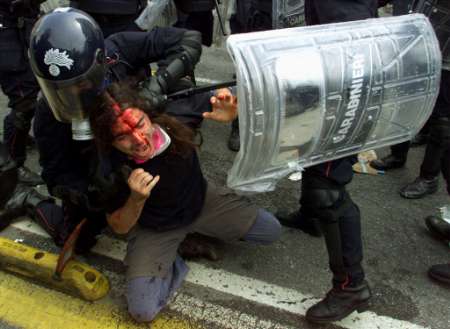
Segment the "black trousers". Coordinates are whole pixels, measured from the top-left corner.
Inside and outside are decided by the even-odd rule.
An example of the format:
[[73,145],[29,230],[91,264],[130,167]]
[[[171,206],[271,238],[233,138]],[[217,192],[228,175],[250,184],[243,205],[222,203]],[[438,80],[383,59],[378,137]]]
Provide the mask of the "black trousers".
[[[333,285],[352,284],[357,285],[363,281],[365,276],[362,265],[363,253],[361,233],[361,218],[359,208],[351,199],[345,187],[352,180],[353,174],[352,166],[356,161],[356,157],[347,157],[307,168],[303,173],[302,186],[300,202],[300,216],[307,218],[318,218],[324,234],[329,256],[330,269],[333,274]],[[318,190],[339,193],[339,198],[326,204],[320,201],[311,200],[310,194],[314,194]]]
[[202,44],[209,47],[212,43],[213,39],[213,26],[214,20],[213,15],[211,9],[206,11],[195,11],[187,13],[178,12],[178,20],[174,26],[176,27],[183,28],[200,32],[202,35]]
[[33,218],[53,239],[56,245],[62,246],[77,225],[82,219],[87,218],[87,221],[82,228],[76,244],[76,253],[83,254],[87,252],[96,244],[96,237],[107,225],[105,212],[101,212],[85,210],[80,207],[69,202],[63,201],[62,207],[51,202],[43,201],[37,205]]
[[40,89],[29,64],[27,54],[27,46],[29,41],[29,37],[34,20],[26,19],[22,28],[10,27],[4,29],[0,29],[0,85],[4,94],[8,97],[8,105],[11,109],[10,113],[4,118],[4,140],[11,155],[20,167],[25,161],[26,157],[26,143],[31,125],[31,121],[34,115],[37,95]]
[[[329,257],[330,268],[333,273],[333,282],[334,286],[357,285],[364,280],[364,272],[361,264],[363,256],[361,233],[361,219],[358,207],[352,200],[345,189],[346,184],[350,182],[353,176],[352,164],[356,162],[356,157],[348,157],[308,168],[304,171],[302,186],[301,209],[312,216],[317,215],[322,225]],[[305,17],[308,25],[333,23],[373,18],[377,16],[378,0],[372,0],[305,0]],[[315,195],[318,189],[326,195],[335,196],[337,192],[340,197],[332,203],[333,197],[321,204],[321,202],[305,202],[308,193]]]
[[429,179],[437,177],[441,171],[447,184],[447,189],[450,195],[450,71],[442,71],[440,89],[436,104],[429,122],[429,138],[420,171],[420,176],[424,178]]

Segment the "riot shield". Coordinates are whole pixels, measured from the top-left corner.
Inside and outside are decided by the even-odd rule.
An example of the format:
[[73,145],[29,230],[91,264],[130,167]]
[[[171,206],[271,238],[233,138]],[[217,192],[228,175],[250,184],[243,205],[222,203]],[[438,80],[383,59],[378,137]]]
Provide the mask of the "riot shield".
[[276,29],[295,27],[301,26],[305,25],[305,7],[304,0],[272,0],[272,12],[273,28]]
[[361,151],[381,147],[408,140],[418,132],[431,113],[438,93],[441,68],[441,57],[438,41],[431,25],[425,15],[414,14],[403,16],[325,25],[312,26],[235,35],[228,37],[228,48],[236,67],[241,146],[228,177],[228,185],[235,190],[260,192],[274,189],[277,180],[290,173],[315,164],[357,153]]
[[429,17],[430,21],[434,28],[441,47],[443,63],[443,69],[450,70],[450,0],[418,0],[414,8],[414,12],[422,13]]

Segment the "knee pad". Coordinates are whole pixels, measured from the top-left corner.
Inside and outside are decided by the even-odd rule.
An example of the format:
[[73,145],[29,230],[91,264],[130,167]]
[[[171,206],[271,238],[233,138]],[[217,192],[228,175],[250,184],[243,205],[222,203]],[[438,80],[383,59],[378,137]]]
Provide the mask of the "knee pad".
[[304,191],[304,195],[302,195],[300,203],[304,207],[314,216],[318,218],[321,222],[326,223],[336,222],[338,219],[353,203],[345,189],[310,189]]

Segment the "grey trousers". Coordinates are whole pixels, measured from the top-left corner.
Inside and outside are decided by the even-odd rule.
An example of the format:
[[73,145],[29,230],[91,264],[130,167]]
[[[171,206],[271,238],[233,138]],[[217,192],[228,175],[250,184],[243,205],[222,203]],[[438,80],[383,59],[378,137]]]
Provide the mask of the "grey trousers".
[[[188,271],[188,267],[181,257],[177,255],[170,269],[164,278],[156,276],[146,276],[129,279],[127,283],[127,291],[126,295],[128,304],[128,311],[135,320],[139,322],[150,322],[168,302],[175,292],[181,285],[186,276]],[[277,240],[281,233],[281,226],[277,219],[270,213],[259,208],[256,220],[243,239],[245,241],[263,244],[269,244]]]

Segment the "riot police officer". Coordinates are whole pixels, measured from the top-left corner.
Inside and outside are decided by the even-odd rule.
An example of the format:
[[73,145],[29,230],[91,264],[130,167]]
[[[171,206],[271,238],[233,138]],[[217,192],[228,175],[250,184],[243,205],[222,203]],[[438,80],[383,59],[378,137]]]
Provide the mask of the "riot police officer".
[[[356,156],[351,156],[307,168],[303,173],[301,189],[300,209],[284,218],[279,216],[280,222],[286,226],[298,228],[314,235],[324,235],[329,258],[329,264],[333,275],[332,282],[332,288],[323,300],[311,307],[306,314],[306,319],[312,322],[323,323],[340,320],[356,310],[360,311],[365,309],[371,296],[371,291],[365,279],[365,275],[362,265],[363,256],[361,234],[361,218],[358,206],[354,203],[346,189],[346,185],[352,180],[353,175],[352,166],[356,161]],[[370,18],[376,17],[378,4],[376,0],[343,0],[323,1],[305,0],[305,13],[307,25],[332,23]]]
[[39,87],[29,66],[27,54],[29,35],[32,27],[39,13],[39,6],[42,0],[2,0],[0,4],[0,85],[3,92],[8,98],[11,111],[4,119],[4,140],[11,155],[18,165],[19,180],[32,186],[42,183],[41,177],[24,166],[26,158],[26,147],[29,137],[29,132],[36,105],[36,98],[39,91]]
[[[42,175],[49,191],[63,200],[63,209],[49,202],[39,204],[39,209],[50,225],[44,227],[56,241],[62,240],[81,219],[88,218],[87,224],[83,228],[77,246],[77,252],[85,252],[95,244],[97,235],[105,224],[105,205],[108,201],[108,191],[111,191],[114,184],[103,176],[108,174],[107,164],[103,164],[90,137],[87,115],[89,108],[97,105],[98,96],[110,82],[127,79],[139,79],[151,62],[162,61],[156,76],[146,78],[142,88],[148,100],[156,106],[162,102],[162,94],[170,91],[181,77],[188,75],[198,61],[201,53],[200,33],[172,28],[158,28],[148,32],[127,32],[117,33],[104,40],[101,30],[95,21],[84,12],[71,8],[60,8],[41,18],[32,32],[30,46],[30,63],[45,96],[39,100],[35,118],[34,131],[40,155],[40,162],[43,169]],[[201,118],[203,110],[195,111],[196,107],[201,107],[202,102],[184,104],[177,103],[168,110],[188,112],[186,118]],[[89,42],[75,42],[79,40],[89,40]]]
[[[230,17],[230,28],[232,34],[254,32],[259,31],[270,30],[272,27],[272,0],[253,0],[249,1],[243,0],[237,0],[235,13]],[[236,152],[239,151],[240,147],[239,120],[235,119],[232,123],[227,145],[229,149]]]
[[[440,171],[441,171],[446,182],[447,191],[450,196],[450,2],[443,0],[439,0],[432,3],[420,0],[416,2],[416,6],[413,11],[421,12],[428,16],[434,28],[441,47],[443,64],[442,67],[440,89],[438,97],[433,112],[429,121],[430,134],[420,172],[420,176],[415,180],[419,182],[424,179],[435,177],[436,181]],[[447,240],[450,236],[450,225],[441,218],[434,216],[430,216],[424,219],[430,231],[435,233]],[[434,280],[442,284],[450,285],[450,263],[431,266],[428,272],[429,276]],[[450,210],[450,205],[447,204],[442,217],[446,216],[448,218]],[[420,193],[420,188],[415,190]]]

